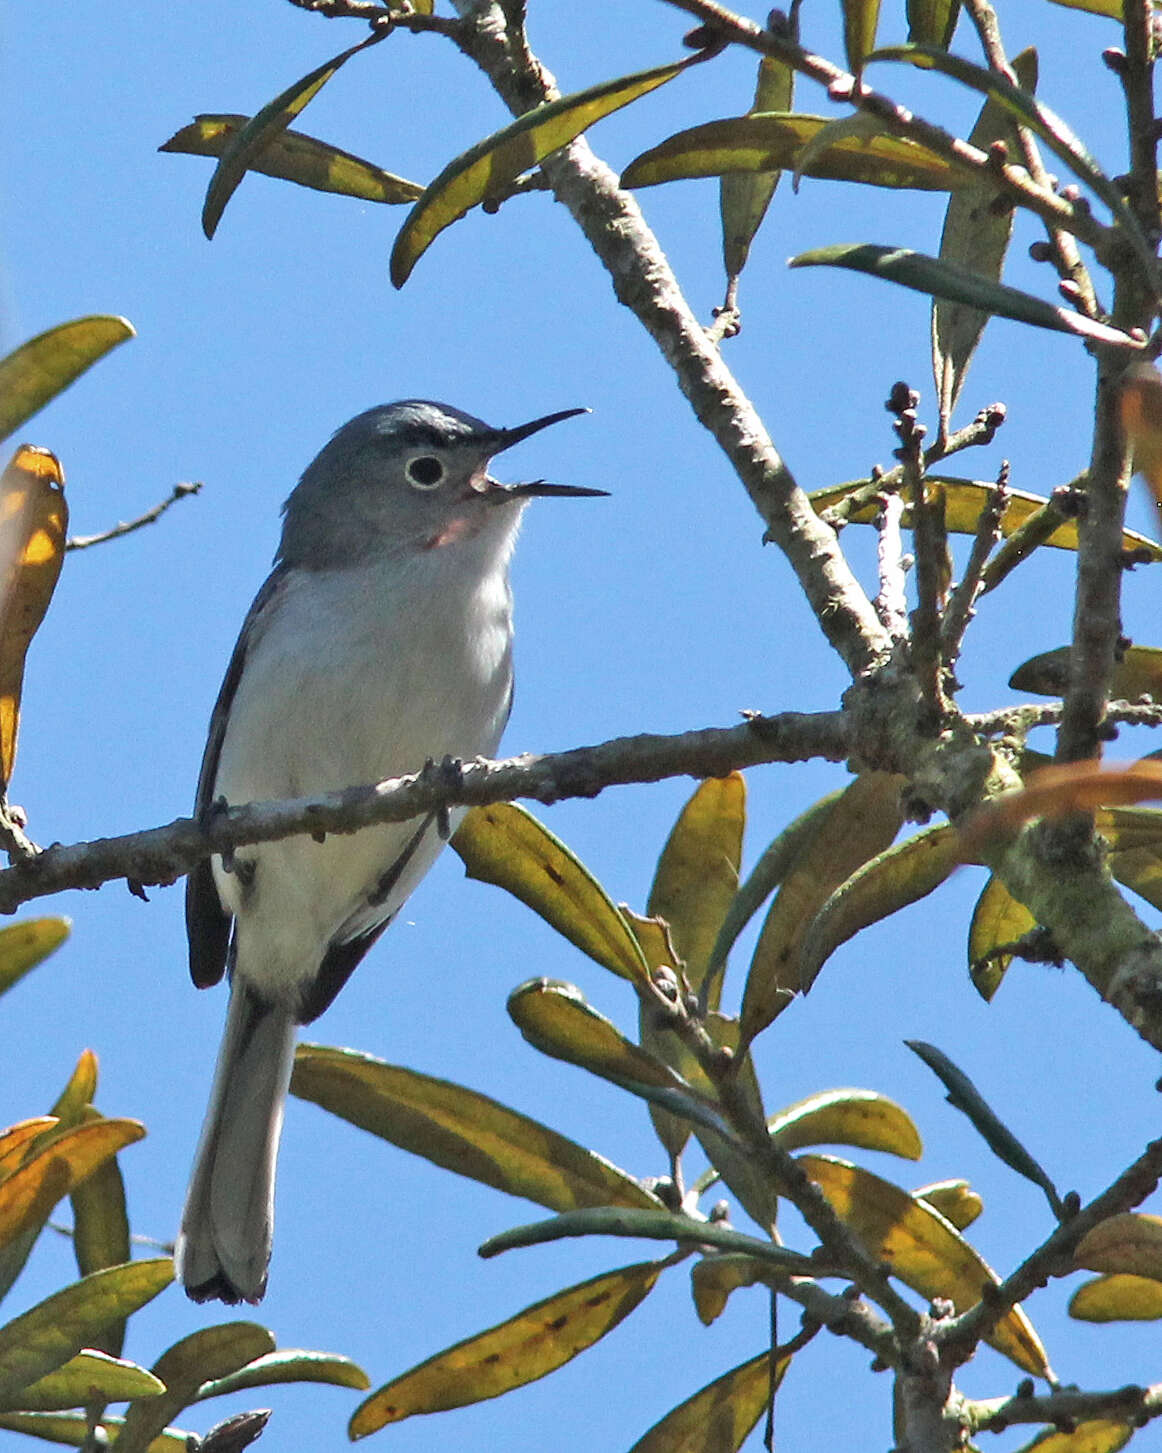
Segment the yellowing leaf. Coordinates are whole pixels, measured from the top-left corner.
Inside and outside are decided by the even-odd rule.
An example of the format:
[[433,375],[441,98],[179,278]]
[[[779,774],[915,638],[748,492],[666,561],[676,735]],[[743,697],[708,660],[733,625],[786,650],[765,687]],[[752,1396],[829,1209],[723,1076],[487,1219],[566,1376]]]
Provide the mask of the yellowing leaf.
[[196,1398],[202,1383],[240,1370],[255,1359],[274,1350],[274,1338],[268,1330],[254,1323],[239,1321],[200,1329],[171,1346],[155,1363],[152,1370],[162,1385],[162,1395],[131,1404],[117,1440],[121,1453],[145,1453],[170,1420]]
[[202,225],[207,238],[212,238],[225,207],[255,158],[267,156],[269,145],[302,111],[341,67],[355,54],[383,40],[387,31],[375,31],[366,39],[313,70],[279,94],[227,140],[209,185],[202,212]]
[[1162,1217],[1142,1213],[1128,1212],[1110,1217],[1101,1222],[1083,1237],[1075,1252],[1075,1266],[1093,1271],[1105,1273],[1125,1273],[1141,1276],[1150,1276],[1162,1282]]
[[[1109,687],[1111,697],[1133,701],[1146,696],[1162,699],[1162,648],[1129,645],[1115,662]],[[1026,661],[1012,673],[1009,683],[1014,690],[1049,696],[1063,696],[1069,677],[1070,647],[1061,647],[1040,654]]]
[[25,658],[29,645],[46,612],[58,578],[63,558],[68,518],[63,475],[57,459],[50,451],[22,444],[0,478],[0,790],[10,782],[15,753]]
[[836,1089],[812,1095],[784,1109],[770,1119],[768,1126],[772,1137],[784,1150],[791,1151],[810,1145],[841,1144],[890,1153],[916,1161],[923,1153],[922,1140],[913,1120],[898,1104],[878,1093],[859,1089]]
[[[932,475],[926,477],[925,486],[929,492],[937,495],[943,504],[946,528],[952,532],[974,534],[982,511],[995,493],[995,483]],[[1006,492],[1009,504],[1002,522],[1002,533],[1007,537],[1049,502],[1045,498],[1016,490]],[[821,514],[864,485],[867,481],[854,481],[814,492],[809,497],[815,512]],[[1152,561],[1162,560],[1162,546],[1135,531],[1125,530],[1122,536],[1122,547]],[[1076,521],[1069,520],[1062,523],[1045,543],[1050,547],[1077,550],[1079,542]],[[879,507],[870,501],[865,507],[853,511],[849,519],[851,523],[873,524]],[[911,527],[910,507],[906,501],[902,523],[907,528]]]
[[764,923],[748,975],[742,1010],[743,1040],[747,1043],[773,1020],[786,1004],[788,994],[800,990],[800,951],[813,919],[833,891],[858,868],[889,846],[903,820],[900,804],[901,777],[872,771],[858,776],[835,802],[786,875]]
[[[902,1281],[929,1299],[948,1298],[959,1313],[980,1301],[980,1289],[987,1281],[996,1284],[1000,1281],[980,1256],[938,1212],[899,1187],[849,1163],[828,1157],[809,1155],[798,1158],[806,1173],[817,1183],[840,1217],[858,1236],[875,1259],[885,1261]],[[1020,1306],[1005,1314],[987,1341],[1028,1373],[1044,1377],[1049,1370],[1044,1348]]]
[[917,1188],[911,1193],[915,1198],[923,1200],[935,1209],[958,1230],[963,1230],[979,1217],[983,1209],[983,1199],[970,1188],[968,1182],[958,1179],[950,1179]]
[[[1072,1432],[1064,1432],[1050,1429],[1025,1446],[1019,1453],[1116,1453],[1127,1445],[1136,1429],[1130,1424],[1102,1419],[1079,1422]],[[1067,0],[1057,0],[1058,4]]]
[[762,1283],[770,1274],[770,1267],[740,1252],[701,1256],[694,1264],[691,1271],[691,1288],[697,1314],[703,1325],[710,1326],[723,1311],[732,1292],[740,1288]]
[[555,837],[532,814],[512,803],[470,809],[450,844],[464,862],[468,876],[504,888],[544,918],[557,932],[610,971],[634,981],[646,976],[646,963],[636,939],[601,885],[565,844]]
[[972,982],[986,1003],[991,1000],[1012,960],[1012,952],[1001,950],[1017,942],[1036,926],[1036,920],[1026,907],[1013,897],[1000,879],[991,876],[975,905],[969,933],[968,946],[969,971]]
[[1069,1315],[1079,1320],[1101,1323],[1125,1320],[1156,1320],[1162,1318],[1162,1282],[1152,1277],[1120,1273],[1102,1276],[1086,1282],[1073,1294],[1068,1307]]
[[85,1406],[99,1399],[106,1402],[153,1398],[165,1391],[164,1384],[143,1368],[93,1349],[80,1352],[60,1367],[0,1402],[0,1410],[51,1411]]
[[[292,129],[271,134],[247,159],[247,169],[314,189],[379,203],[400,204],[414,202],[423,192],[422,186],[395,175],[330,144]],[[163,152],[220,157],[252,119],[238,114],[201,114],[157,149]]]
[[41,1116],[22,1121],[0,1133],[0,1181],[4,1180],[28,1158],[31,1146],[48,1131],[56,1127],[59,1123],[55,1116]]
[[682,131],[637,156],[622,173],[622,186],[636,188],[709,176],[758,175],[791,168],[811,177],[897,189],[948,190],[976,185],[976,175],[918,144],[882,130],[835,131],[826,149],[806,151],[832,123],[832,118],[813,114],[772,111],[713,121]]
[[568,144],[595,122],[651,92],[703,58],[701,54],[684,61],[618,78],[535,108],[453,160],[428,187],[399,232],[391,255],[391,281],[401,288],[417,262],[437,234],[478,204],[501,195],[509,184],[553,152]]
[[1122,9],[1120,0],[1052,0],[1052,2],[1067,8],[1071,8],[1112,19],[1120,21],[1122,17]]
[[[633,1445],[629,1453],[736,1453],[757,1423],[771,1396],[771,1357],[768,1351],[763,1353],[716,1379],[670,1412]],[[788,1356],[775,1365],[774,1387],[780,1385],[791,1360]]]
[[173,1280],[173,1266],[170,1257],[135,1262],[97,1272],[63,1289],[0,1328],[0,1396],[6,1396],[62,1366],[86,1346],[111,1321],[130,1315],[162,1291]]
[[803,939],[799,963],[802,989],[809,989],[820,969],[834,950],[864,928],[887,917],[936,890],[961,862],[961,843],[956,829],[946,825],[927,828],[898,846],[889,848],[861,866],[831,894],[818,912]]
[[9,437],[30,418],[114,347],[135,336],[133,327],[126,319],[114,316],[96,315],[76,319],[54,327],[28,341],[0,360],[0,439]]
[[63,917],[44,917],[22,921],[0,929],[0,994],[4,993],[26,973],[50,955],[71,933],[71,920]]
[[359,1406],[348,1425],[351,1438],[355,1440],[414,1414],[440,1411],[490,1399],[549,1374],[599,1340],[636,1308],[654,1286],[664,1263],[646,1262],[621,1268],[554,1294],[488,1331],[476,1335],[440,1353],[380,1388]]
[[353,1051],[303,1043],[298,1047],[291,1087],[293,1093],[402,1148],[457,1173],[562,1212],[584,1206],[612,1205],[657,1208],[661,1202],[628,1174],[551,1129],[476,1092]]

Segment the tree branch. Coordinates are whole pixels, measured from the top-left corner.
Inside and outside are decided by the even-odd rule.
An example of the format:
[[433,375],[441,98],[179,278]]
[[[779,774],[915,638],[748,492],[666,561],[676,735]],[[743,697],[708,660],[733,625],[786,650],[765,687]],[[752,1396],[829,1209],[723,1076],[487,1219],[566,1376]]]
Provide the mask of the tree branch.
[[67,540],[65,549],[69,551],[85,549],[124,536],[156,521],[174,504],[180,500],[199,493],[203,487],[201,481],[189,483],[178,483],[164,500],[132,521],[120,523],[103,532],[87,536],[73,536]]

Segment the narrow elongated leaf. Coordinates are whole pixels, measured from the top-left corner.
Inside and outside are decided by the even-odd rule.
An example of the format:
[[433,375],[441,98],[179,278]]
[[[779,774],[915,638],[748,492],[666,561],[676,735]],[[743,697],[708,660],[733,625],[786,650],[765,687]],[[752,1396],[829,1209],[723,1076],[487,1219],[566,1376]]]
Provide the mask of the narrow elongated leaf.
[[264,155],[271,140],[288,127],[333,76],[352,56],[385,38],[385,32],[378,31],[312,71],[288,87],[264,107],[230,138],[223,150],[207,191],[202,214],[202,225],[207,238],[213,237],[225,207],[255,158]]
[[[753,239],[764,218],[779,181],[780,171],[772,171],[749,175],[722,176],[719,189],[724,268],[729,282],[736,280],[745,266]],[[770,56],[763,56],[759,63],[754,101],[750,113],[789,111],[793,103],[794,69],[787,64]]]
[[840,1144],[889,1153],[917,1161],[924,1151],[918,1128],[904,1109],[887,1097],[872,1091],[857,1089],[836,1089],[811,1095],[779,1112],[767,1122],[771,1136],[784,1150],[791,1151],[810,1145]]
[[154,1439],[162,1432],[171,1418],[198,1398],[200,1387],[207,1381],[233,1373],[274,1350],[274,1338],[268,1330],[254,1323],[239,1321],[200,1329],[171,1346],[155,1363],[152,1370],[163,1386],[161,1396],[135,1403],[129,1408],[117,1444],[122,1453],[146,1453]]
[[[80,1447],[87,1445],[91,1436],[90,1423],[87,1414],[19,1412],[0,1414],[0,1428],[25,1434],[49,1442],[67,1446]],[[150,1445],[149,1453],[188,1453],[193,1435],[187,1431],[169,1428]],[[97,1427],[115,1438],[124,1421],[115,1417],[103,1417]]]
[[53,916],[26,920],[0,929],[0,994],[5,992],[30,970],[46,958],[65,941],[71,931],[71,919]]
[[[999,282],[1013,228],[1014,208],[996,206],[996,188],[986,183],[951,195],[943,224],[939,258]],[[956,302],[937,298],[933,304],[932,323],[933,369],[942,420],[948,420],[955,407],[972,357],[990,315]],[[991,96],[987,98],[968,140],[986,153],[995,142],[1004,141],[1014,153],[1016,146],[1016,127],[1010,114]],[[1029,48],[1013,58],[1012,65],[1023,89],[1031,93],[1036,89],[1038,56]]]
[[1102,1276],[1086,1282],[1074,1292],[1068,1307],[1069,1315],[1075,1319],[1099,1323],[1129,1320],[1141,1321],[1162,1319],[1162,1282],[1150,1276],[1120,1273]]
[[918,1040],[906,1040],[905,1044],[937,1075],[947,1090],[947,1101],[963,1113],[997,1156],[1006,1164],[1044,1191],[1055,1215],[1061,1220],[1064,1216],[1064,1208],[1057,1190],[1047,1174],[988,1104],[970,1078],[941,1051],[933,1045]]
[[883,47],[867,59],[907,63],[922,69],[935,70],[979,92],[993,97],[1021,124],[1035,132],[1046,144],[1110,209],[1139,255],[1152,260],[1153,254],[1132,211],[1115,185],[1104,174],[1091,154],[1065,121],[1040,103],[1024,89],[1014,85],[998,71],[986,68],[936,47],[917,45]]
[[7,1395],[56,1370],[90,1343],[109,1322],[129,1315],[154,1298],[173,1280],[173,1262],[169,1257],[139,1261],[94,1273],[48,1298],[0,1328],[0,1395]]
[[34,1143],[60,1123],[55,1116],[39,1116],[20,1122],[0,1133],[0,1181],[4,1180],[26,1160]]
[[843,15],[844,45],[849,69],[858,76],[866,60],[874,48],[879,16],[880,0],[841,0]]
[[78,1124],[83,1118],[86,1107],[91,1106],[96,1094],[98,1074],[98,1061],[93,1051],[87,1049],[82,1052],[66,1086],[54,1104],[50,1113],[61,1121],[63,1125]]
[[[1162,700],[1162,648],[1132,645],[1126,648],[1114,665],[1110,686],[1111,697],[1132,701],[1145,697]],[[1063,695],[1069,680],[1070,647],[1066,646],[1042,653],[1021,664],[1011,675],[1009,685],[1015,690],[1054,697]]]
[[[890,1264],[893,1274],[927,1298],[947,1297],[959,1313],[978,1302],[983,1284],[999,1280],[975,1250],[938,1212],[899,1187],[847,1162],[809,1154],[798,1159],[810,1177],[818,1184],[839,1215],[859,1236],[873,1256]],[[1022,1309],[1018,1306],[1005,1315],[988,1339],[989,1344],[1034,1376],[1046,1376],[1049,1371],[1045,1350]]]
[[1119,0],[1051,0],[1055,4],[1116,20],[1121,21],[1122,17],[1122,8]]
[[958,1179],[951,1179],[917,1188],[911,1193],[915,1198],[923,1200],[939,1212],[958,1230],[963,1230],[979,1217],[984,1208],[982,1198],[970,1188],[968,1182]]
[[1117,1453],[1128,1444],[1135,1431],[1135,1426],[1128,1423],[1104,1419],[1093,1419],[1077,1423],[1073,1430],[1069,1432],[1048,1428],[1015,1453]]
[[835,949],[866,927],[923,898],[940,886],[961,862],[961,843],[956,828],[945,825],[926,828],[905,842],[884,851],[858,869],[836,889],[819,910],[804,937],[800,954],[800,973],[803,990],[809,989],[822,965]]
[[889,846],[903,820],[899,797],[903,779],[888,774],[873,772],[859,775],[846,789],[817,827],[784,880],[767,916],[750,967],[742,1007],[743,1041],[747,1043],[779,1014],[790,994],[800,990],[800,951],[811,922],[831,893],[854,871]]
[[63,475],[57,459],[50,451],[22,444],[0,478],[0,790],[8,788],[14,763],[26,653],[52,598],[63,561],[68,518]]
[[[772,1390],[771,1383],[772,1361],[769,1351],[764,1352],[719,1377],[667,1414],[633,1445],[629,1453],[736,1453],[755,1426],[767,1406]],[[775,1363],[774,1388],[779,1387],[791,1360],[788,1356]]]
[[[938,493],[943,509],[946,529],[958,533],[975,534],[981,512],[995,493],[995,482],[977,481],[931,474],[925,478],[925,488]],[[1047,498],[1020,491],[1007,491],[1008,506],[1001,527],[1004,537],[1012,534],[1048,503]],[[830,509],[867,482],[858,480],[811,493],[809,498],[817,514]],[[1123,530],[1122,547],[1152,561],[1162,560],[1162,545],[1136,532]],[[1079,539],[1076,521],[1066,520],[1057,528],[1044,544],[1050,547],[1077,551]],[[850,523],[873,524],[879,507],[872,502],[854,511],[849,518]],[[910,505],[906,499],[902,524],[909,529],[912,523]]]
[[196,1395],[198,1401],[265,1386],[307,1382],[344,1387],[366,1392],[371,1383],[363,1369],[345,1356],[298,1349],[285,1349],[257,1357],[236,1372],[208,1381],[198,1388]]
[[837,244],[804,252],[788,261],[791,268],[814,266],[837,267],[872,275],[910,289],[978,309],[984,313],[1125,348],[1138,349],[1144,346],[1144,340],[1009,286],[992,281],[964,267],[904,248],[871,243]]
[[[422,186],[384,170],[335,146],[292,129],[274,133],[248,158],[247,169],[314,189],[384,204],[413,203],[423,192]],[[163,152],[220,157],[252,119],[239,114],[201,114],[157,149]]]
[[[129,1222],[124,1181],[117,1156],[113,1154],[71,1189],[70,1199],[73,1215],[73,1250],[79,1272],[83,1276],[130,1260],[131,1252]],[[124,1343],[126,1324],[122,1321],[110,1325],[93,1345],[115,1357],[120,1356]],[[90,1105],[84,1118],[88,1123],[102,1119],[100,1113]]]
[[947,48],[954,34],[960,13],[960,0],[907,0],[906,9],[909,42],[932,45]]
[[680,62],[625,76],[572,94],[532,110],[454,159],[428,187],[399,232],[391,256],[391,281],[398,288],[403,286],[419,258],[439,233],[475,206],[502,193],[509,183],[570,142],[597,121],[665,84],[704,56],[699,55]]
[[293,1093],[402,1148],[453,1171],[559,1211],[594,1205],[658,1207],[658,1200],[627,1173],[547,1127],[475,1091],[345,1049],[303,1043],[298,1047],[291,1087]]
[[79,1353],[54,1371],[0,1401],[0,1411],[53,1411],[83,1407],[99,1399],[104,1402],[128,1401],[139,1398],[151,1398],[165,1392],[165,1386],[156,1376],[134,1363],[123,1361],[96,1350],[86,1350]]
[[440,1411],[490,1399],[549,1374],[598,1341],[633,1311],[654,1287],[664,1263],[646,1262],[619,1268],[552,1295],[488,1331],[476,1335],[440,1353],[382,1387],[360,1405],[348,1425],[351,1438],[355,1440],[414,1414]]
[[528,811],[508,803],[469,810],[450,843],[463,861],[469,877],[502,887],[527,905],[580,950],[621,977],[640,980],[646,973],[646,963],[636,939],[603,887],[569,849]]
[[0,360],[0,439],[8,438],[30,418],[114,347],[136,335],[132,325],[123,317],[93,314],[58,325],[34,337]]
[[622,185],[635,188],[709,176],[759,176],[783,169],[795,169],[810,177],[891,188],[947,191],[979,185],[976,174],[905,138],[896,137],[881,128],[829,132],[831,143],[818,149],[814,144],[833,124],[833,118],[803,113],[771,112],[712,121],[678,133],[635,158],[622,174]]
[[508,1012],[526,1040],[543,1053],[579,1066],[625,1089],[732,1139],[729,1130],[713,1103],[703,1098],[663,1063],[624,1037],[609,1020],[595,1011],[574,986],[542,978],[526,982],[513,991],[507,1002]]

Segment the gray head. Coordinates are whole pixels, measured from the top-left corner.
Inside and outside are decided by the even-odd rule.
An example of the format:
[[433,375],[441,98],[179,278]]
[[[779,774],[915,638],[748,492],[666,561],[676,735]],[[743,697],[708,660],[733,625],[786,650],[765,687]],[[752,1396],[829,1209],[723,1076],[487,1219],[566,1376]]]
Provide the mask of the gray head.
[[511,429],[497,429],[452,406],[424,400],[407,400],[370,409],[341,427],[309,466],[284,506],[284,525],[277,560],[307,569],[349,565],[396,551],[407,554],[495,528],[510,536],[525,502],[536,495],[597,496],[605,491],[538,482],[504,485],[491,478],[486,467],[493,456],[543,428],[587,410],[568,409]]

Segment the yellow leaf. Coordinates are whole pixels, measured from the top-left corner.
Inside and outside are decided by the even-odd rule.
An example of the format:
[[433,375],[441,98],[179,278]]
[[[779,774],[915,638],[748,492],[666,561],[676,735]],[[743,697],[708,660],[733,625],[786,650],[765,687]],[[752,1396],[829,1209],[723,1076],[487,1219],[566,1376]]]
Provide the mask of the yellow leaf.
[[1085,1283],[1074,1292],[1069,1304],[1069,1315],[1077,1319],[1100,1323],[1124,1320],[1156,1320],[1162,1318],[1162,1282],[1150,1276],[1142,1276],[1126,1273],[1116,1273],[1098,1277]]
[[[1127,1445],[1135,1430],[1133,1426],[1110,1420],[1099,1419],[1080,1422],[1072,1432],[1049,1430],[1026,1446],[1022,1453],[1116,1453]],[[1056,0],[1056,3],[1068,3],[1068,0]]]
[[[414,202],[423,192],[422,186],[395,175],[330,144],[292,129],[275,133],[247,158],[247,169],[310,188],[379,203],[398,204]],[[249,116],[233,114],[201,114],[157,149],[163,152],[219,157],[251,121]]]
[[970,977],[977,990],[987,1003],[993,997],[1013,958],[1012,952],[998,952],[1001,948],[1015,943],[1036,926],[1036,920],[1026,907],[1013,897],[1000,879],[991,876],[975,905],[969,932],[968,951]]
[[[859,1237],[874,1258],[888,1263],[894,1275],[929,1299],[947,1298],[960,1313],[979,1302],[983,1284],[1000,1281],[972,1246],[938,1212],[899,1187],[849,1163],[828,1157],[809,1155],[798,1158],[809,1177],[817,1183],[839,1216]],[[1049,1370],[1045,1350],[1023,1310],[1016,1306],[1000,1321],[988,1339],[989,1344],[1034,1376],[1046,1376]]]
[[15,756],[21,692],[26,653],[54,592],[63,559],[68,518],[63,475],[57,459],[50,451],[22,444],[0,478],[0,789],[8,788]]
[[917,1188],[911,1193],[915,1198],[923,1200],[935,1209],[958,1230],[963,1230],[979,1217],[984,1208],[982,1198],[970,1188],[968,1182],[960,1179],[950,1179]]
[[95,315],[72,320],[54,327],[28,341],[0,360],[0,439],[9,437],[30,418],[114,347],[135,336],[133,326],[123,317]]
[[60,1367],[0,1402],[4,1411],[60,1410],[84,1406],[99,1400],[107,1402],[154,1398],[165,1391],[164,1385],[158,1378],[135,1363],[124,1361],[97,1350],[88,1349],[80,1352]]
[[0,1133],[0,1181],[4,1180],[25,1161],[34,1142],[60,1123],[52,1116],[41,1116],[22,1121]]
[[50,955],[71,933],[71,920],[64,917],[44,917],[22,921],[0,929],[0,994],[6,991],[26,973]]
[[504,888],[535,911],[559,933],[593,959],[620,976],[639,981],[647,975],[646,963],[635,936],[601,885],[565,844],[552,834],[532,814],[512,803],[470,809],[450,843],[463,861],[469,877]]
[[[7,1245],[31,1225],[41,1211],[47,1216],[47,1210],[76,1184],[124,1146],[141,1139],[145,1133],[144,1127],[135,1120],[101,1118],[93,1122],[49,1132],[20,1167],[0,1183],[0,1245]],[[48,1207],[44,1207],[44,1197],[52,1194]]]
[[1162,1217],[1142,1213],[1128,1212],[1107,1218],[1085,1235],[1076,1250],[1074,1260],[1077,1267],[1103,1273],[1127,1273],[1139,1276],[1150,1276],[1162,1281]]
[[686,60],[609,81],[533,109],[454,159],[426,189],[396,238],[391,257],[391,279],[396,288],[402,287],[422,254],[441,231],[478,204],[501,195],[512,181],[576,138],[592,124],[668,82],[687,67],[705,58],[701,54]]
[[699,1320],[706,1326],[711,1325],[724,1310],[731,1293],[740,1288],[762,1283],[771,1272],[761,1262],[742,1253],[724,1253],[703,1256],[694,1263],[691,1272],[692,1295]]
[[554,1294],[486,1332],[475,1335],[438,1354],[379,1389],[358,1408],[349,1423],[349,1435],[354,1440],[413,1415],[445,1410],[493,1398],[549,1374],[595,1343],[632,1312],[654,1286],[664,1263],[646,1262],[621,1268]]
[[297,1048],[291,1091],[369,1132],[450,1170],[559,1211],[602,1205],[658,1208],[661,1202],[628,1174],[551,1129],[472,1090],[352,1051],[304,1043]]
[[[1162,649],[1129,645],[1115,662],[1109,686],[1110,697],[1133,701],[1146,696],[1162,699]],[[1063,696],[1069,680],[1070,647],[1062,647],[1039,654],[1023,663],[1011,675],[1009,685],[1016,690],[1054,697]]]
[[890,1153],[916,1161],[923,1153],[922,1140],[914,1123],[905,1110],[887,1097],[872,1091],[857,1089],[836,1089],[811,1095],[781,1111],[768,1122],[771,1137],[785,1150],[792,1151],[808,1145],[841,1144]]
[[[771,1394],[771,1355],[764,1352],[715,1380],[667,1414],[634,1445],[629,1453],[735,1453],[744,1443],[768,1404]],[[792,1359],[780,1359],[775,1368],[774,1385],[777,1390]]]

